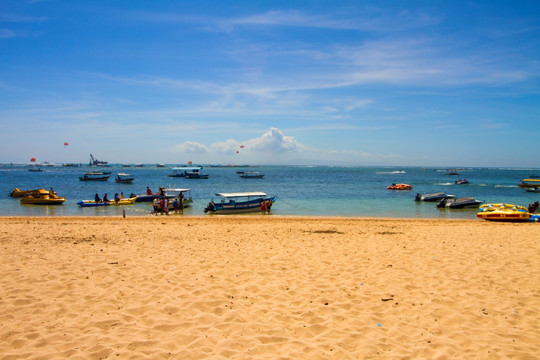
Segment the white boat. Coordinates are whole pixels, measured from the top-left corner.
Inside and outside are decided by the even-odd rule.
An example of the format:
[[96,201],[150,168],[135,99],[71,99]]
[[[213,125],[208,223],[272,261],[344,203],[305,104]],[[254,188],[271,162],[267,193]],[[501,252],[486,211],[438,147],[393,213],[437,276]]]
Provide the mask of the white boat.
[[176,168],[172,168],[172,173],[167,176],[172,177],[183,177],[189,179],[206,179],[210,176],[207,174],[201,174],[200,171],[203,167],[174,167]]
[[222,214],[232,214],[253,212],[257,212],[261,211],[261,206],[263,201],[272,204],[276,201],[276,197],[269,197],[265,192],[240,192],[238,193],[216,193],[215,195],[220,197],[221,201],[215,202],[212,200],[204,210],[205,213]]
[[454,198],[457,196],[455,195],[447,194],[443,192],[436,192],[438,193],[422,194],[417,193],[415,199],[415,201],[423,201],[430,202],[439,201],[446,198]]
[[459,209],[467,207],[479,207],[485,201],[475,199],[471,197],[456,198],[458,199],[448,198],[442,199],[440,203],[435,208],[442,208]]
[[244,179],[260,179],[264,177],[264,174],[259,173],[261,172],[251,171],[247,171],[249,172],[244,172],[240,174],[240,177]]
[[117,173],[117,178],[116,176],[115,182],[120,183],[130,184],[133,182],[134,178],[131,174],[121,173]]

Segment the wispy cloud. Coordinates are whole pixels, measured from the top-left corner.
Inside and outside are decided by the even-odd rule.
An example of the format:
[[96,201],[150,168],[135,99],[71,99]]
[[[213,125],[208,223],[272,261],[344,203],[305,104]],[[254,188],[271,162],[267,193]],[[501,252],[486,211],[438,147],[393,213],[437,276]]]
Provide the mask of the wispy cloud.
[[47,17],[37,16],[39,17],[29,16],[23,16],[11,14],[0,14],[0,22],[17,23],[35,23],[47,21],[48,19]]
[[341,11],[337,9],[333,14],[312,14],[306,11],[294,10],[271,10],[266,12],[234,17],[204,16],[197,15],[153,12],[147,12],[131,11],[123,15],[137,21],[178,24],[183,23],[197,25],[202,29],[223,31],[230,32],[236,29],[273,26],[315,28],[334,30],[381,31],[401,31],[406,29],[437,25],[441,19],[421,11],[397,11],[389,13],[387,9],[372,7],[359,9],[356,5],[354,14],[346,10]]
[[12,38],[16,37],[16,33],[13,31],[9,29],[0,29],[0,38],[5,39]]

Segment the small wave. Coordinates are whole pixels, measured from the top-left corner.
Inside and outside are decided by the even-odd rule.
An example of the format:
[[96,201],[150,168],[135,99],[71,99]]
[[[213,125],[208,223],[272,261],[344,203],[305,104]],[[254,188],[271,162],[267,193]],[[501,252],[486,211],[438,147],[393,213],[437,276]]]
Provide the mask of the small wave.
[[450,183],[435,183],[434,185],[446,186],[453,185],[455,184],[452,182],[448,182]]
[[376,172],[376,174],[403,174],[407,172],[405,171],[393,171],[389,172]]
[[514,188],[518,186],[515,185],[495,185],[496,189],[497,187],[506,188]]

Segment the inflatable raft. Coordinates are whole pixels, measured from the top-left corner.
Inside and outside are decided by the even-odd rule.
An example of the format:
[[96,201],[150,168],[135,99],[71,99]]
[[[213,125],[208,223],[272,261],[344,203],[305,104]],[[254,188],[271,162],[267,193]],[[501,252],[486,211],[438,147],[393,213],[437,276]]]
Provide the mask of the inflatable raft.
[[392,184],[392,185],[387,187],[387,189],[394,190],[412,190],[412,186],[408,184]]
[[103,206],[124,205],[130,205],[134,203],[136,199],[136,197],[130,197],[132,198],[123,199],[116,201],[112,200],[104,202],[97,202],[93,200],[84,200],[77,202],[78,205],[82,207],[88,207]]
[[492,221],[509,221],[518,222],[531,221],[531,216],[533,217],[533,221],[537,221],[538,216],[530,214],[527,208],[518,205],[508,204],[500,203],[502,204],[488,204],[480,206],[480,212],[477,213],[477,217],[481,219]]

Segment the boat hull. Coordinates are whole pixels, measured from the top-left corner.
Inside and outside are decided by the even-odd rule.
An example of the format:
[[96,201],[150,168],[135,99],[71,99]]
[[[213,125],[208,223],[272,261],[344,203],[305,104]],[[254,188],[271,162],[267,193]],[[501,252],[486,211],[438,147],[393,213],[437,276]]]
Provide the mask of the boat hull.
[[108,180],[110,176],[103,176],[101,177],[79,177],[79,180],[82,181],[108,181]]
[[34,205],[61,205],[65,202],[66,198],[50,198],[47,194],[46,196],[38,197],[28,196],[21,198],[21,204]]
[[435,193],[427,194],[421,195],[423,194],[417,194],[415,198],[416,201],[434,202],[444,200],[442,199],[451,198],[455,198],[456,196],[457,195],[453,195],[440,192],[441,193]]
[[480,211],[477,215],[477,218],[490,221],[515,222],[522,222],[531,221],[531,216],[533,221],[538,221],[538,216],[530,214],[527,208],[518,205],[506,204],[502,204],[487,204],[480,207]]
[[518,222],[529,221],[531,216],[528,212],[518,211],[515,212],[511,211],[490,211],[488,212],[480,212],[476,214],[478,218],[490,221],[501,221]]
[[78,202],[77,204],[82,207],[86,207],[107,206],[114,206],[127,205],[131,205],[135,202],[136,198],[137,197],[133,197],[133,198],[124,199],[117,201],[112,200],[107,202],[96,202],[93,200],[83,200]]
[[[219,214],[223,215],[228,214],[241,214],[246,213],[261,212],[261,199],[255,199],[250,201],[240,202],[235,202],[234,204],[224,203],[219,203],[214,205],[214,209],[207,208],[206,212],[213,214]],[[277,200],[275,196],[271,198],[264,198],[263,201],[271,200],[272,204]]]

